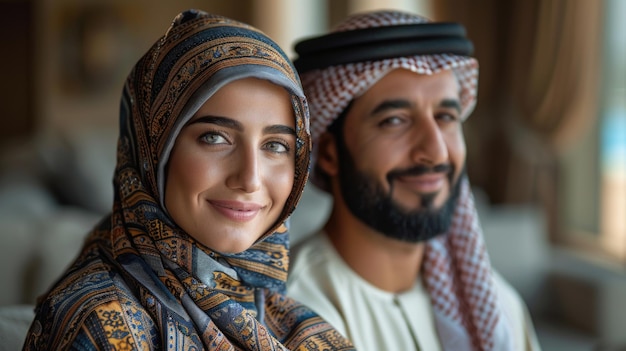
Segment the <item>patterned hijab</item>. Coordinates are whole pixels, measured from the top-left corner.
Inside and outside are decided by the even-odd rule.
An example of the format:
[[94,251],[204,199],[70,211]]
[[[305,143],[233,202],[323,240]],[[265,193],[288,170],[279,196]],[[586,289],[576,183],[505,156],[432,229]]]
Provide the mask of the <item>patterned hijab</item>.
[[[448,233],[431,240],[426,245],[422,275],[433,306],[438,333],[444,350],[510,350],[510,328],[501,311],[492,278],[490,264],[468,180],[463,178],[457,207],[453,216],[453,223]],[[359,97],[387,73],[395,69],[406,69],[416,73],[430,75],[445,70],[452,70],[460,83],[461,115],[463,120],[467,118],[475,106],[478,74],[478,62],[472,57],[442,53],[436,54],[396,57],[334,65],[303,72],[301,78],[310,105],[312,133],[314,148],[319,137],[350,103],[354,98]],[[332,32],[341,32],[367,28],[426,23],[431,21],[417,15],[395,11],[380,11],[351,15]],[[324,177],[313,174],[311,181],[321,189],[329,190]],[[314,151],[313,162],[317,159]]]
[[[298,201],[307,180],[310,151],[310,141],[307,106],[295,69],[277,44],[256,29],[230,19],[196,10],[189,10],[178,15],[168,30],[137,63],[126,81],[122,97],[117,162],[114,178],[115,197],[113,211],[89,236],[81,254],[64,276],[40,302],[26,345],[33,349],[61,349],[76,341],[77,330],[88,328],[91,339],[106,338],[111,344],[136,349],[209,350],[351,350],[352,346],[312,311],[284,295],[288,266],[288,233],[284,223]],[[163,204],[166,164],[177,135],[188,120],[218,89],[231,81],[248,77],[266,79],[290,91],[296,122],[297,143],[294,185],[281,216],[272,228],[248,250],[237,254],[222,254],[205,247],[177,227],[165,210]],[[108,301],[121,301],[123,311],[113,318],[114,312],[101,308]],[[94,312],[98,315],[96,324],[105,326],[104,335],[90,326]],[[119,321],[118,316],[124,316],[126,330]]]

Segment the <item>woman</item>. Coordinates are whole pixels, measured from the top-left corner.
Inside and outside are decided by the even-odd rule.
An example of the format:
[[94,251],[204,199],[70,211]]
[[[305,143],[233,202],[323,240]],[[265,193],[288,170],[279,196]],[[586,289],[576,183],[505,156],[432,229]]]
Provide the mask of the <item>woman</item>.
[[226,18],[191,9],[178,15],[165,35],[139,60],[126,81],[122,99],[117,164],[114,177],[115,198],[112,214],[104,219],[89,236],[79,256],[64,275],[40,301],[24,349],[123,349],[222,350],[327,349],[344,350],[353,348],[337,332],[308,309],[283,295],[288,265],[288,235],[284,222],[301,196],[308,174],[310,146],[308,112],[299,81],[289,60],[276,44],[256,29]]

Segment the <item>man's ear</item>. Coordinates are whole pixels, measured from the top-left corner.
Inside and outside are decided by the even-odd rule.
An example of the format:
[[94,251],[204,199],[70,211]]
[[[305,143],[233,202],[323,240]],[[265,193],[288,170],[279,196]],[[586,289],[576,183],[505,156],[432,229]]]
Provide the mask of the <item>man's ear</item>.
[[333,177],[337,175],[339,170],[339,164],[337,148],[337,143],[334,136],[328,132],[324,132],[319,138],[317,154],[317,166],[325,173],[329,176]]

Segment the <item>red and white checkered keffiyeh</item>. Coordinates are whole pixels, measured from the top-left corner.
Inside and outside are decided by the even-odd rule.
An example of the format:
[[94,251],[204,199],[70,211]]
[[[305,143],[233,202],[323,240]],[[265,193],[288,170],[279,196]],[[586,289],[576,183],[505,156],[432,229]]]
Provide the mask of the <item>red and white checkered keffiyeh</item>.
[[[419,74],[432,74],[445,70],[453,70],[460,83],[461,88],[462,118],[466,119],[475,106],[477,91],[478,63],[474,58],[449,54],[435,54],[392,58],[376,61],[369,61],[331,66],[326,68],[309,71],[300,76],[309,102],[310,112],[312,117],[311,126],[312,137],[315,141],[347,106],[352,99],[361,95],[381,78],[394,69],[406,69]],[[340,32],[365,28],[430,22],[425,18],[411,14],[395,11],[386,11],[354,15],[335,28],[334,32]]]
[[[449,234],[430,240],[427,244],[423,265],[423,279],[432,301],[438,332],[444,350],[511,350],[510,327],[502,314],[496,294],[490,264],[468,180],[463,178],[460,197]],[[475,106],[477,90],[478,63],[474,58],[448,54],[433,54],[336,65],[303,73],[301,79],[309,102],[311,118],[311,131],[315,149],[318,138],[348,105],[351,100],[361,95],[387,73],[398,68],[409,70],[419,74],[432,74],[445,70],[453,70],[461,86],[462,119],[467,118]],[[427,19],[413,14],[396,11],[378,11],[350,16],[345,22],[335,28],[335,32],[366,28],[431,22]],[[322,189],[326,187],[321,178],[312,173],[311,180]],[[316,156],[314,151],[313,162]]]

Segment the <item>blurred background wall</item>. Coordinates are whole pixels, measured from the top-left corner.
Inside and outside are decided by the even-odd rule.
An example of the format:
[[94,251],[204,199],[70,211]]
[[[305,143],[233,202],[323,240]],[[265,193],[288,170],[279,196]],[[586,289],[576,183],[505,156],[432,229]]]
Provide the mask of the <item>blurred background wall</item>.
[[[227,1],[67,0],[0,0],[0,35],[2,77],[0,84],[0,219],[1,226],[0,279],[8,284],[0,296],[0,305],[33,303],[72,258],[87,230],[110,209],[120,93],[126,75],[140,56],[164,33],[175,14],[187,8],[197,8],[247,22],[263,30],[293,56],[293,42],[326,31],[349,14],[379,8],[394,8],[415,12],[437,20],[459,21],[465,25],[481,66],[478,106],[464,127],[468,146],[468,172],[474,188],[493,265],[520,291],[538,325],[543,342],[570,342],[569,350],[624,344],[626,336],[621,330],[626,314],[621,300],[626,294],[624,263],[626,258],[626,26],[626,2],[618,0],[383,0],[231,0]],[[327,214],[330,198],[309,186],[304,199],[292,219],[294,242],[316,229]]]

